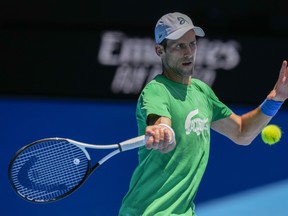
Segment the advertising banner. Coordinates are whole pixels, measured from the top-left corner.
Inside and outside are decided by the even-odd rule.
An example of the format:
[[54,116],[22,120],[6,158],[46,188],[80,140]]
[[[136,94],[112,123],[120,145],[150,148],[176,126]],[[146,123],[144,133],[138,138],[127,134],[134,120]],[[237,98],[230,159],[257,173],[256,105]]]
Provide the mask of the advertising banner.
[[[69,31],[50,31],[46,30],[36,31],[29,30],[25,31],[12,30],[3,32],[3,39],[1,43],[0,94],[5,95],[21,95],[67,97],[74,97],[102,99],[133,100],[137,99],[142,87],[157,74],[161,73],[161,62],[154,50],[154,41],[151,35],[120,30],[102,30],[73,32]],[[288,39],[267,37],[268,38],[225,36],[214,36],[209,34],[205,37],[197,40],[198,46],[194,77],[202,80],[212,87],[221,100],[231,103],[259,104],[272,89],[277,79],[282,61],[287,57]]]

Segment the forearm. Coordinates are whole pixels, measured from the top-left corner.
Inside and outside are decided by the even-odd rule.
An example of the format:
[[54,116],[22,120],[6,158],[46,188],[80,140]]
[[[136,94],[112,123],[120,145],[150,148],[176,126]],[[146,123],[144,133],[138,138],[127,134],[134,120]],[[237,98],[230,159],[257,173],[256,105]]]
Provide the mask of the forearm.
[[242,115],[238,115],[233,112],[229,117],[217,121],[212,123],[211,127],[216,131],[227,137],[237,144],[242,145],[249,145],[259,134],[262,130],[269,122],[272,118],[272,116],[265,115],[261,110],[259,106],[253,110]]
[[240,144],[250,144],[259,134],[265,126],[269,123],[273,116],[269,116],[264,114],[263,113],[260,108],[260,107],[257,108],[247,113],[240,116],[241,120],[241,123],[238,136],[237,135],[237,140],[236,142]]
[[244,136],[242,137],[247,137],[252,142],[256,137],[269,122],[272,118],[273,116],[277,114],[278,111],[283,103],[282,101],[268,100],[267,99],[257,108],[241,116],[242,122],[241,120],[242,124],[241,132]]

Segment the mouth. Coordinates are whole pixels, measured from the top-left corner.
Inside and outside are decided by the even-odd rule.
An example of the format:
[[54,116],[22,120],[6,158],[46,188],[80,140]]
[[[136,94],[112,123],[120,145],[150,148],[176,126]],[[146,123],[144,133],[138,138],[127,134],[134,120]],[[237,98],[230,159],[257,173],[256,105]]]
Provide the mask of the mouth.
[[188,66],[192,65],[192,62],[185,62],[181,64],[184,66]]

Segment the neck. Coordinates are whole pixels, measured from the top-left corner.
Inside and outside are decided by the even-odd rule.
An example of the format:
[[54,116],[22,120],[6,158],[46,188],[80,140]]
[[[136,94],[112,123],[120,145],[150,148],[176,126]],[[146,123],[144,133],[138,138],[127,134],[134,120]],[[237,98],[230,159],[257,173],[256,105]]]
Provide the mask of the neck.
[[190,85],[192,78],[192,76],[181,76],[177,74],[173,73],[173,74],[166,71],[163,71],[163,75],[167,78],[175,82],[185,85]]

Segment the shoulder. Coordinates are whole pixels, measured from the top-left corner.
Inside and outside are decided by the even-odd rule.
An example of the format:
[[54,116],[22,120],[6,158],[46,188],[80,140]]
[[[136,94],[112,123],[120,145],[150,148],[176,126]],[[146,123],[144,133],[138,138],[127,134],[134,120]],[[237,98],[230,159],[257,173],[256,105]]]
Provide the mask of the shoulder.
[[197,89],[203,92],[208,92],[206,91],[210,92],[214,92],[213,91],[210,86],[201,80],[199,79],[193,78],[192,81],[192,86]]
[[167,84],[164,78],[160,75],[156,75],[156,77],[154,78],[146,84],[147,85],[143,88],[143,92],[148,91],[158,91],[165,90],[167,88]]
[[203,87],[208,87],[210,86],[203,81],[199,79],[195,78],[192,79],[192,84],[195,85]]

